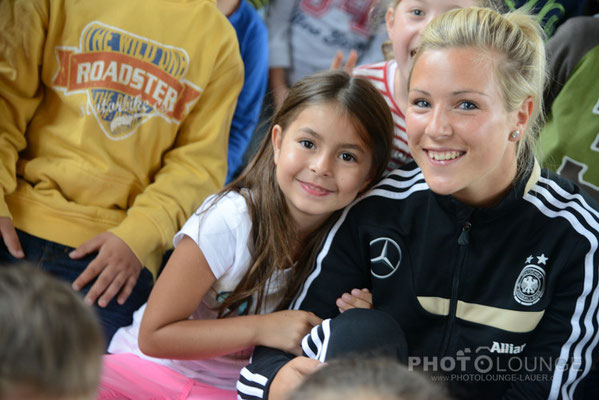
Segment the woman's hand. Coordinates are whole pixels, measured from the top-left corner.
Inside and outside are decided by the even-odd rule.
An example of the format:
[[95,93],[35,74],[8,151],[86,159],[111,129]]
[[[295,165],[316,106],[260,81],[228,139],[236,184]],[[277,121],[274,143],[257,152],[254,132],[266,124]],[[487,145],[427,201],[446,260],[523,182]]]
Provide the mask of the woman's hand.
[[301,345],[301,341],[310,331],[315,326],[320,324],[323,321],[314,314],[310,312],[293,310],[285,310],[269,314],[261,315],[258,328],[257,344],[282,350],[297,355],[302,355]]
[[339,308],[339,312],[342,313],[347,310],[354,308],[358,308],[373,309],[372,295],[368,289],[364,288],[365,289],[354,289],[349,293],[344,293],[341,297],[337,299],[336,304]]
[[299,386],[307,377],[325,364],[319,361],[305,357],[296,357],[283,366],[276,374],[273,379],[270,386],[268,398],[270,400],[285,400],[289,394]]

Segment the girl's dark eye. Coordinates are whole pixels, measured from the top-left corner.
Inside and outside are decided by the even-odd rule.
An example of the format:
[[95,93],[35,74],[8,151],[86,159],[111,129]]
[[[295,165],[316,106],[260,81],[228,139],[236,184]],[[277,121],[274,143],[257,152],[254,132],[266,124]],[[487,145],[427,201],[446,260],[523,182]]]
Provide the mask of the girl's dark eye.
[[352,154],[346,153],[342,153],[341,156],[340,156],[343,161],[352,162],[350,161],[355,161],[356,159]]
[[423,16],[424,14],[425,13],[421,10],[417,9],[413,10],[412,9],[411,13],[416,16]]
[[300,140],[299,143],[305,148],[310,149],[314,148],[314,143],[308,140]]

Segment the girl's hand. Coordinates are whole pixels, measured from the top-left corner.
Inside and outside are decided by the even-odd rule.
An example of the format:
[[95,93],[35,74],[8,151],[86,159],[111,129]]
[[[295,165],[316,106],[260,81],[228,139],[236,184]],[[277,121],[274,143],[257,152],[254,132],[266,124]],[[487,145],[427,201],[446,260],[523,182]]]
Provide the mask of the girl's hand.
[[368,289],[364,288],[365,289],[354,289],[349,293],[344,293],[341,297],[336,300],[336,304],[339,308],[339,312],[342,313],[347,310],[354,308],[358,308],[373,309],[372,295]]
[[310,331],[315,326],[320,324],[323,321],[314,314],[310,312],[293,310],[285,310],[269,314],[261,315],[258,327],[258,331],[257,344],[282,350],[297,355],[302,355],[301,345],[301,341]]

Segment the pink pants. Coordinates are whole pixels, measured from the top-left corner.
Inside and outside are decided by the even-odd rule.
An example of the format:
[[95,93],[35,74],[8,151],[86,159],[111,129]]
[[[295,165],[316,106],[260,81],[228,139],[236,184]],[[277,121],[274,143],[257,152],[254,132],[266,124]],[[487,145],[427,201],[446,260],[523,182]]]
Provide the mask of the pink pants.
[[102,400],[114,399],[131,400],[231,400],[238,398],[236,391],[222,389],[203,384],[174,371],[167,367],[131,354],[111,354],[103,356],[103,369],[97,399]]

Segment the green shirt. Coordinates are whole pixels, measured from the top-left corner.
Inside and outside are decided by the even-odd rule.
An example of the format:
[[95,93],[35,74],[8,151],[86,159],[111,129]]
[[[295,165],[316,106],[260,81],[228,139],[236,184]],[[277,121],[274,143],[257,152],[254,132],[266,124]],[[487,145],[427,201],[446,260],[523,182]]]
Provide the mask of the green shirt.
[[599,18],[589,17],[578,17],[567,21],[547,44],[552,75],[551,82],[554,86],[548,90],[548,102],[554,98],[552,103],[547,105],[549,112],[547,120],[540,136],[540,160],[542,165],[559,173],[576,182],[594,197],[599,199]]

